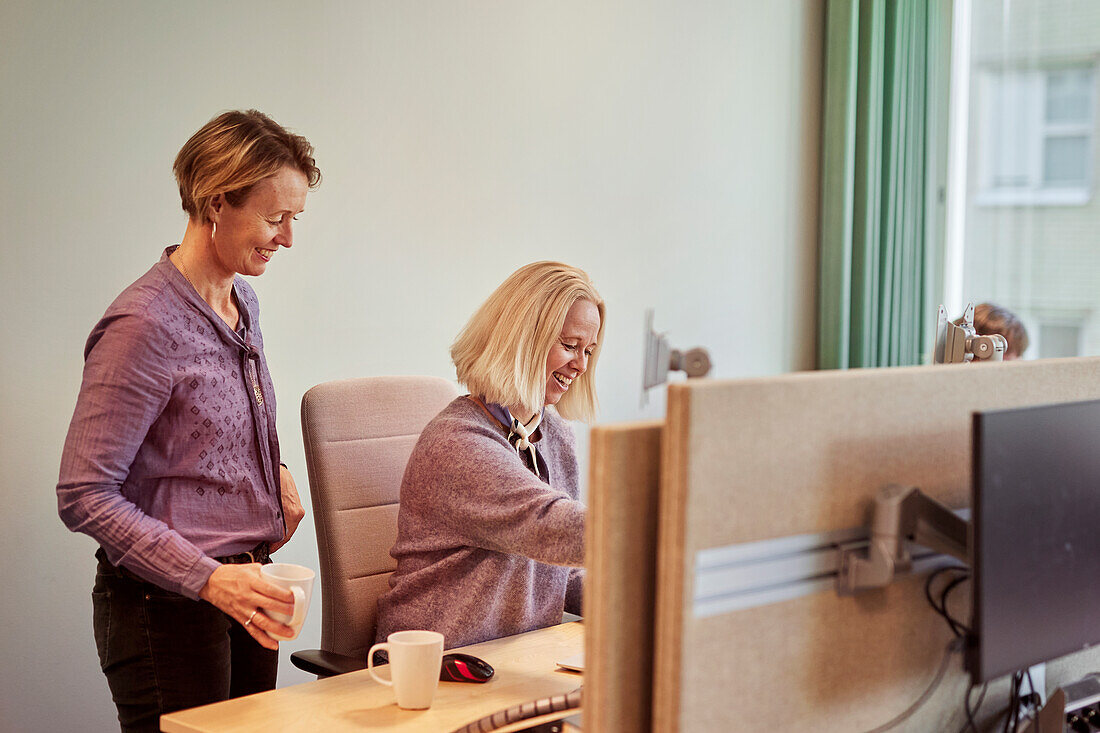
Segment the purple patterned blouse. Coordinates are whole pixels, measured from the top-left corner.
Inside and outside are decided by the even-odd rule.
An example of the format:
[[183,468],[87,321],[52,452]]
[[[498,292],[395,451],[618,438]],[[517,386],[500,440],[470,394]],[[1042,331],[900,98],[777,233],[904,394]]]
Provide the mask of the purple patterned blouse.
[[240,277],[235,278],[234,291],[240,313],[239,331],[234,331],[210,308],[167,257],[176,247],[168,247],[157,264],[119,295],[90,333],[86,346],[82,385],[63,451],[57,492],[60,517],[71,530],[88,534],[103,547],[109,560],[166,589],[195,599],[218,564],[212,557],[241,553],[264,541],[276,542],[284,536],[279,479],[279,446],[275,428],[276,399],[264,356],[255,291]]

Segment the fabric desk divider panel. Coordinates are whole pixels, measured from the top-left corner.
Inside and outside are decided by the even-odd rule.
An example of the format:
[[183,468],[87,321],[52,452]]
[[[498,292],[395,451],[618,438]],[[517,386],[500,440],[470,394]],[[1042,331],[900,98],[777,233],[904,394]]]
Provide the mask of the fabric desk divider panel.
[[[944,621],[927,604],[922,586],[928,569],[948,560],[928,553],[887,588],[840,598],[828,573],[836,571],[832,545],[863,537],[872,497],[886,484],[912,485],[958,511],[968,508],[971,476],[971,414],[975,411],[1100,398],[1100,358],[799,373],[758,379],[690,381],[669,386],[667,417],[658,442],[652,425],[616,426],[617,440],[630,444],[612,452],[593,429],[590,494],[589,561],[585,616],[589,625],[586,705],[651,705],[652,719],[635,718],[622,730],[699,731],[802,729],[849,732],[873,729],[897,716],[921,696],[939,668],[951,635]],[[965,720],[963,700],[970,679],[955,654],[939,687],[913,717],[896,730],[958,730]],[[652,470],[653,450],[660,450],[656,536],[644,520],[614,522],[597,508],[617,502],[644,507],[654,488],[613,469],[627,460]],[[645,620],[592,638],[614,618],[630,618],[636,611],[602,602],[629,593],[638,603],[651,586],[654,598],[652,653],[647,653]],[[1047,664],[1047,687],[1068,682],[1100,666],[1100,651],[1090,650]],[[981,718],[991,718],[1006,705],[1007,678],[990,684]],[[652,680],[622,675],[631,659],[652,660]],[[644,560],[629,574],[620,568],[651,555],[655,546],[656,584],[647,587]],[[969,585],[951,597],[955,617],[969,619]],[[597,679],[624,679],[614,692],[590,688]],[[605,573],[592,573],[595,549],[611,554],[599,560]]]

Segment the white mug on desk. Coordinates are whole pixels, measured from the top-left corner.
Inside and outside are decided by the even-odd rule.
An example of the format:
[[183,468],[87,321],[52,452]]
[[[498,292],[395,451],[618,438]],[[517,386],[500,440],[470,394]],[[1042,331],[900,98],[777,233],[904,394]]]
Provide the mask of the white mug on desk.
[[315,576],[314,571],[301,565],[286,563],[272,563],[262,566],[260,571],[263,578],[283,588],[290,590],[294,596],[294,612],[292,616],[265,609],[265,613],[273,619],[291,627],[295,633],[291,637],[271,637],[282,641],[295,639],[301,631],[310,602]]
[[[378,682],[394,688],[397,705],[404,709],[429,709],[439,680],[444,642],[444,636],[438,632],[419,630],[392,632],[385,642],[373,644],[367,655],[369,675]],[[380,677],[375,672],[373,656],[376,650],[387,650],[391,675],[391,681]]]

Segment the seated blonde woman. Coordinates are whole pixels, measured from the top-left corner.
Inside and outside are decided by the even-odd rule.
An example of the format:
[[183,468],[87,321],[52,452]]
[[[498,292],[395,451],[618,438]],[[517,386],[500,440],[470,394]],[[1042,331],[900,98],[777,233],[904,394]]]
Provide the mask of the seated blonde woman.
[[603,332],[604,303],[588,277],[582,270],[555,262],[537,262],[515,271],[474,314],[450,350],[460,380],[471,393],[455,400],[427,425],[412,453],[401,487],[397,540],[390,553],[398,562],[388,590],[379,600],[378,639],[402,629],[428,629],[443,633],[447,649],[560,623],[563,611],[580,612],[583,577],[585,505],[578,501],[578,470],[573,432],[566,419],[592,419],[597,403],[593,376]]

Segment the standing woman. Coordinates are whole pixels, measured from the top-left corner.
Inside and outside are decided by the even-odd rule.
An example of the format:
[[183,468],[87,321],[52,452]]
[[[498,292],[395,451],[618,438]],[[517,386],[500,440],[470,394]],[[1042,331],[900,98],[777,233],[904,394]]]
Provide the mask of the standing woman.
[[264,611],[291,613],[293,595],[261,578],[260,565],[291,537],[304,514],[292,476],[280,462],[273,387],[263,350],[255,292],[239,275],[260,276],[279,249],[292,247],[292,220],[303,211],[307,192],[321,180],[310,143],[258,111],[225,112],[204,125],[180,150],[173,167],[188,220],[181,245],[166,248],[157,264],[118,296],[87,338],[82,385],[63,451],[57,490],[60,517],[70,529],[88,534],[100,544],[93,597],[93,623],[99,658],[125,731],[157,731],[161,714],[275,687],[278,638],[293,632]]
[[403,629],[427,629],[443,633],[447,649],[561,623],[563,610],[580,613],[583,582],[585,506],[580,502],[575,440],[567,418],[591,420],[597,407],[594,376],[604,325],[604,303],[585,271],[557,262],[535,262],[513,273],[473,315],[450,350],[460,380],[472,393],[456,399],[425,427],[412,453],[401,485],[397,540],[390,553],[398,562],[387,593],[379,599],[378,640]]

